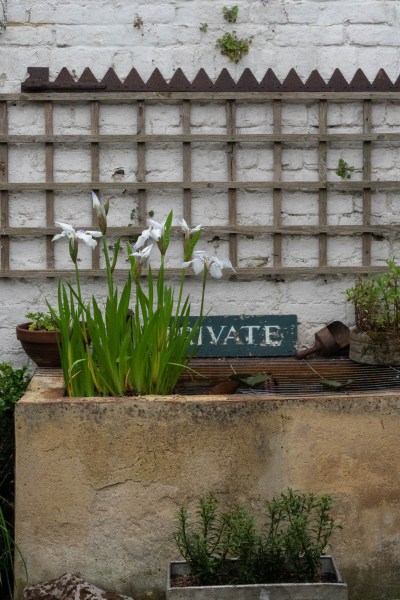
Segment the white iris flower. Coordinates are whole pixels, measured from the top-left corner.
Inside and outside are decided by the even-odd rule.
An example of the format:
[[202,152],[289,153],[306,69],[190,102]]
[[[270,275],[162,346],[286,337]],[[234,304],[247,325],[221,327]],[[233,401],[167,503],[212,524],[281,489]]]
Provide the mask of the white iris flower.
[[85,231],[81,229],[77,230],[71,225],[66,223],[56,222],[56,225],[60,226],[62,230],[61,233],[57,234],[53,237],[52,241],[56,241],[62,238],[66,238],[71,241],[81,241],[85,244],[93,249],[97,246],[97,242],[95,238],[101,237],[102,236],[101,232],[97,231],[87,230]]
[[186,222],[183,218],[182,219],[178,221],[178,223],[180,227],[182,232],[184,233],[185,237],[189,237],[191,236],[198,231],[200,231],[202,227],[202,225],[197,225],[197,226],[193,228],[189,228],[189,227]]
[[194,257],[192,260],[184,262],[182,265],[183,268],[186,268],[192,264],[194,272],[196,275],[200,273],[205,269],[209,272],[212,277],[217,278],[221,278],[223,273],[222,272],[225,267],[234,270],[230,260],[221,261],[218,257],[214,256],[209,257],[205,251],[194,251]]

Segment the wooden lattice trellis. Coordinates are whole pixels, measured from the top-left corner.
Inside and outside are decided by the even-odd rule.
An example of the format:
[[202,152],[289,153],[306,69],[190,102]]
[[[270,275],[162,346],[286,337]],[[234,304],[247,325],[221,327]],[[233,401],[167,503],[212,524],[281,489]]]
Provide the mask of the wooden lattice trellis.
[[[371,107],[374,102],[400,102],[400,93],[393,91],[285,91],[161,91],[81,91],[77,93],[58,91],[0,95],[0,117],[1,277],[27,277],[42,276],[53,277],[67,272],[55,269],[54,250],[51,239],[58,230],[54,224],[54,199],[57,192],[94,190],[104,195],[109,189],[134,191],[138,196],[139,222],[137,227],[114,227],[110,232],[114,236],[138,234],[145,225],[147,210],[147,192],[157,190],[176,190],[182,197],[184,218],[191,223],[192,193],[199,190],[225,190],[228,209],[228,223],[224,226],[206,226],[206,234],[228,236],[230,258],[237,271],[235,277],[247,279],[288,274],[360,273],[378,271],[384,267],[371,265],[371,236],[394,235],[400,232],[400,223],[371,225],[371,197],[378,191],[391,192],[400,190],[400,182],[395,180],[373,180],[371,155],[374,143],[400,143],[400,131],[374,132],[371,127]],[[136,143],[137,181],[100,181],[99,148],[101,144],[114,145],[123,142]],[[45,146],[45,181],[38,183],[22,183],[8,180],[8,159],[9,145]],[[57,144],[87,146],[90,150],[91,178],[89,182],[54,182],[54,149]],[[178,181],[146,181],[146,151],[151,143],[172,143],[182,145],[182,178]],[[39,190],[46,197],[46,227],[9,227],[9,192]],[[226,181],[208,181],[206,172],[202,181],[192,180],[192,144],[217,142],[225,145],[228,163]],[[237,180],[237,149],[248,142],[264,144],[273,150],[273,179],[253,181]],[[318,154],[318,178],[313,181],[285,181],[282,176],[282,148],[292,145],[314,144]],[[356,142],[362,145],[362,180],[327,181],[327,153],[331,143],[339,143],[343,148]],[[242,189],[269,191],[273,198],[273,223],[269,225],[242,225],[237,221],[237,192]],[[282,225],[282,195],[283,191],[302,191],[318,195],[318,225]],[[11,239],[28,236],[46,238],[46,270],[23,270],[10,268],[9,244]],[[90,105],[91,131],[86,135],[53,134],[53,110],[57,103],[72,105],[84,103]],[[131,104],[137,112],[137,134],[101,134],[99,123],[99,108],[102,103]],[[10,103],[35,103],[40,105],[45,117],[45,133],[40,135],[8,134],[8,107]],[[362,225],[328,225],[327,206],[329,195],[333,191],[362,194]],[[238,267],[238,236],[271,235],[273,239],[273,265],[258,267]],[[306,104],[311,102],[318,104],[319,127],[315,133],[283,133],[282,128],[282,103],[297,103]],[[319,243],[318,266],[284,266],[282,258],[282,241],[285,236],[317,236]],[[236,112],[239,103],[271,103],[273,114],[273,133],[237,133]],[[145,112],[148,104],[155,105],[159,102],[179,104],[182,127],[181,133],[149,134],[145,132]],[[191,105],[195,102],[225,104],[226,133],[200,134],[191,132]],[[328,131],[328,104],[362,102],[361,133],[332,133]],[[359,266],[329,265],[328,236],[362,236],[362,260]],[[93,254],[92,268],[86,271],[94,276],[101,275],[99,252]]]

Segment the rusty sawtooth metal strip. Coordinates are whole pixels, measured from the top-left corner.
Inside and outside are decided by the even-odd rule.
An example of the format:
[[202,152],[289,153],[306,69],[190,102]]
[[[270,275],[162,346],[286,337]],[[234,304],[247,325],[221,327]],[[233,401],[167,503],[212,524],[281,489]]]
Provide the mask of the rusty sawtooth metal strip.
[[225,92],[371,92],[387,92],[400,91],[400,77],[393,83],[384,70],[380,69],[372,83],[361,69],[357,70],[349,83],[339,69],[335,69],[330,79],[326,82],[317,70],[313,70],[305,82],[300,77],[295,69],[291,69],[281,82],[270,68],[259,82],[250,69],[246,68],[236,83],[226,68],[222,70],[214,82],[210,78],[202,67],[191,83],[180,67],[177,69],[170,80],[166,80],[157,67],[145,83],[134,67],[122,82],[113,69],[109,68],[102,80],[98,81],[89,68],[85,68],[82,74],[78,79],[72,75],[67,68],[63,67],[55,80],[51,82],[49,78],[49,67],[28,67],[28,77],[21,85],[21,92],[93,92],[97,91],[112,92]]

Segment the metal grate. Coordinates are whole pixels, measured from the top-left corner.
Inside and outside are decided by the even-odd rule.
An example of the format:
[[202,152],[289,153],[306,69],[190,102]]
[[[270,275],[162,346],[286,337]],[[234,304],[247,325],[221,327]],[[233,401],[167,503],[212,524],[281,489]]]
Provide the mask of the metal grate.
[[[293,358],[284,358],[262,359],[257,358],[243,359],[194,359],[191,364],[192,368],[207,379],[199,378],[195,380],[189,372],[185,374],[176,393],[193,394],[209,394],[212,386],[235,373],[242,374],[252,374],[271,373],[272,380],[253,389],[245,387],[239,387],[235,394],[252,394],[273,396],[278,395],[294,395],[299,397],[313,395],[352,394],[372,392],[391,391],[400,392],[400,368],[389,366],[374,366],[358,364],[344,357],[330,359],[326,358],[299,361]],[[349,384],[341,389],[328,388],[321,384],[322,380],[336,381],[344,385],[350,380]]]

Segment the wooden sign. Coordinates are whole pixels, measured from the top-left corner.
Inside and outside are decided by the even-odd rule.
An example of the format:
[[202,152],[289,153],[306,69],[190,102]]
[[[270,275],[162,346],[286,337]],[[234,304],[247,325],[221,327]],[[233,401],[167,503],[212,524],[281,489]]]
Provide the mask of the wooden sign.
[[[297,337],[297,315],[269,315],[247,316],[234,315],[232,316],[208,316],[204,318],[201,328],[198,343],[197,357],[231,357],[290,356],[294,354]],[[191,317],[189,322],[194,323],[197,317]]]

